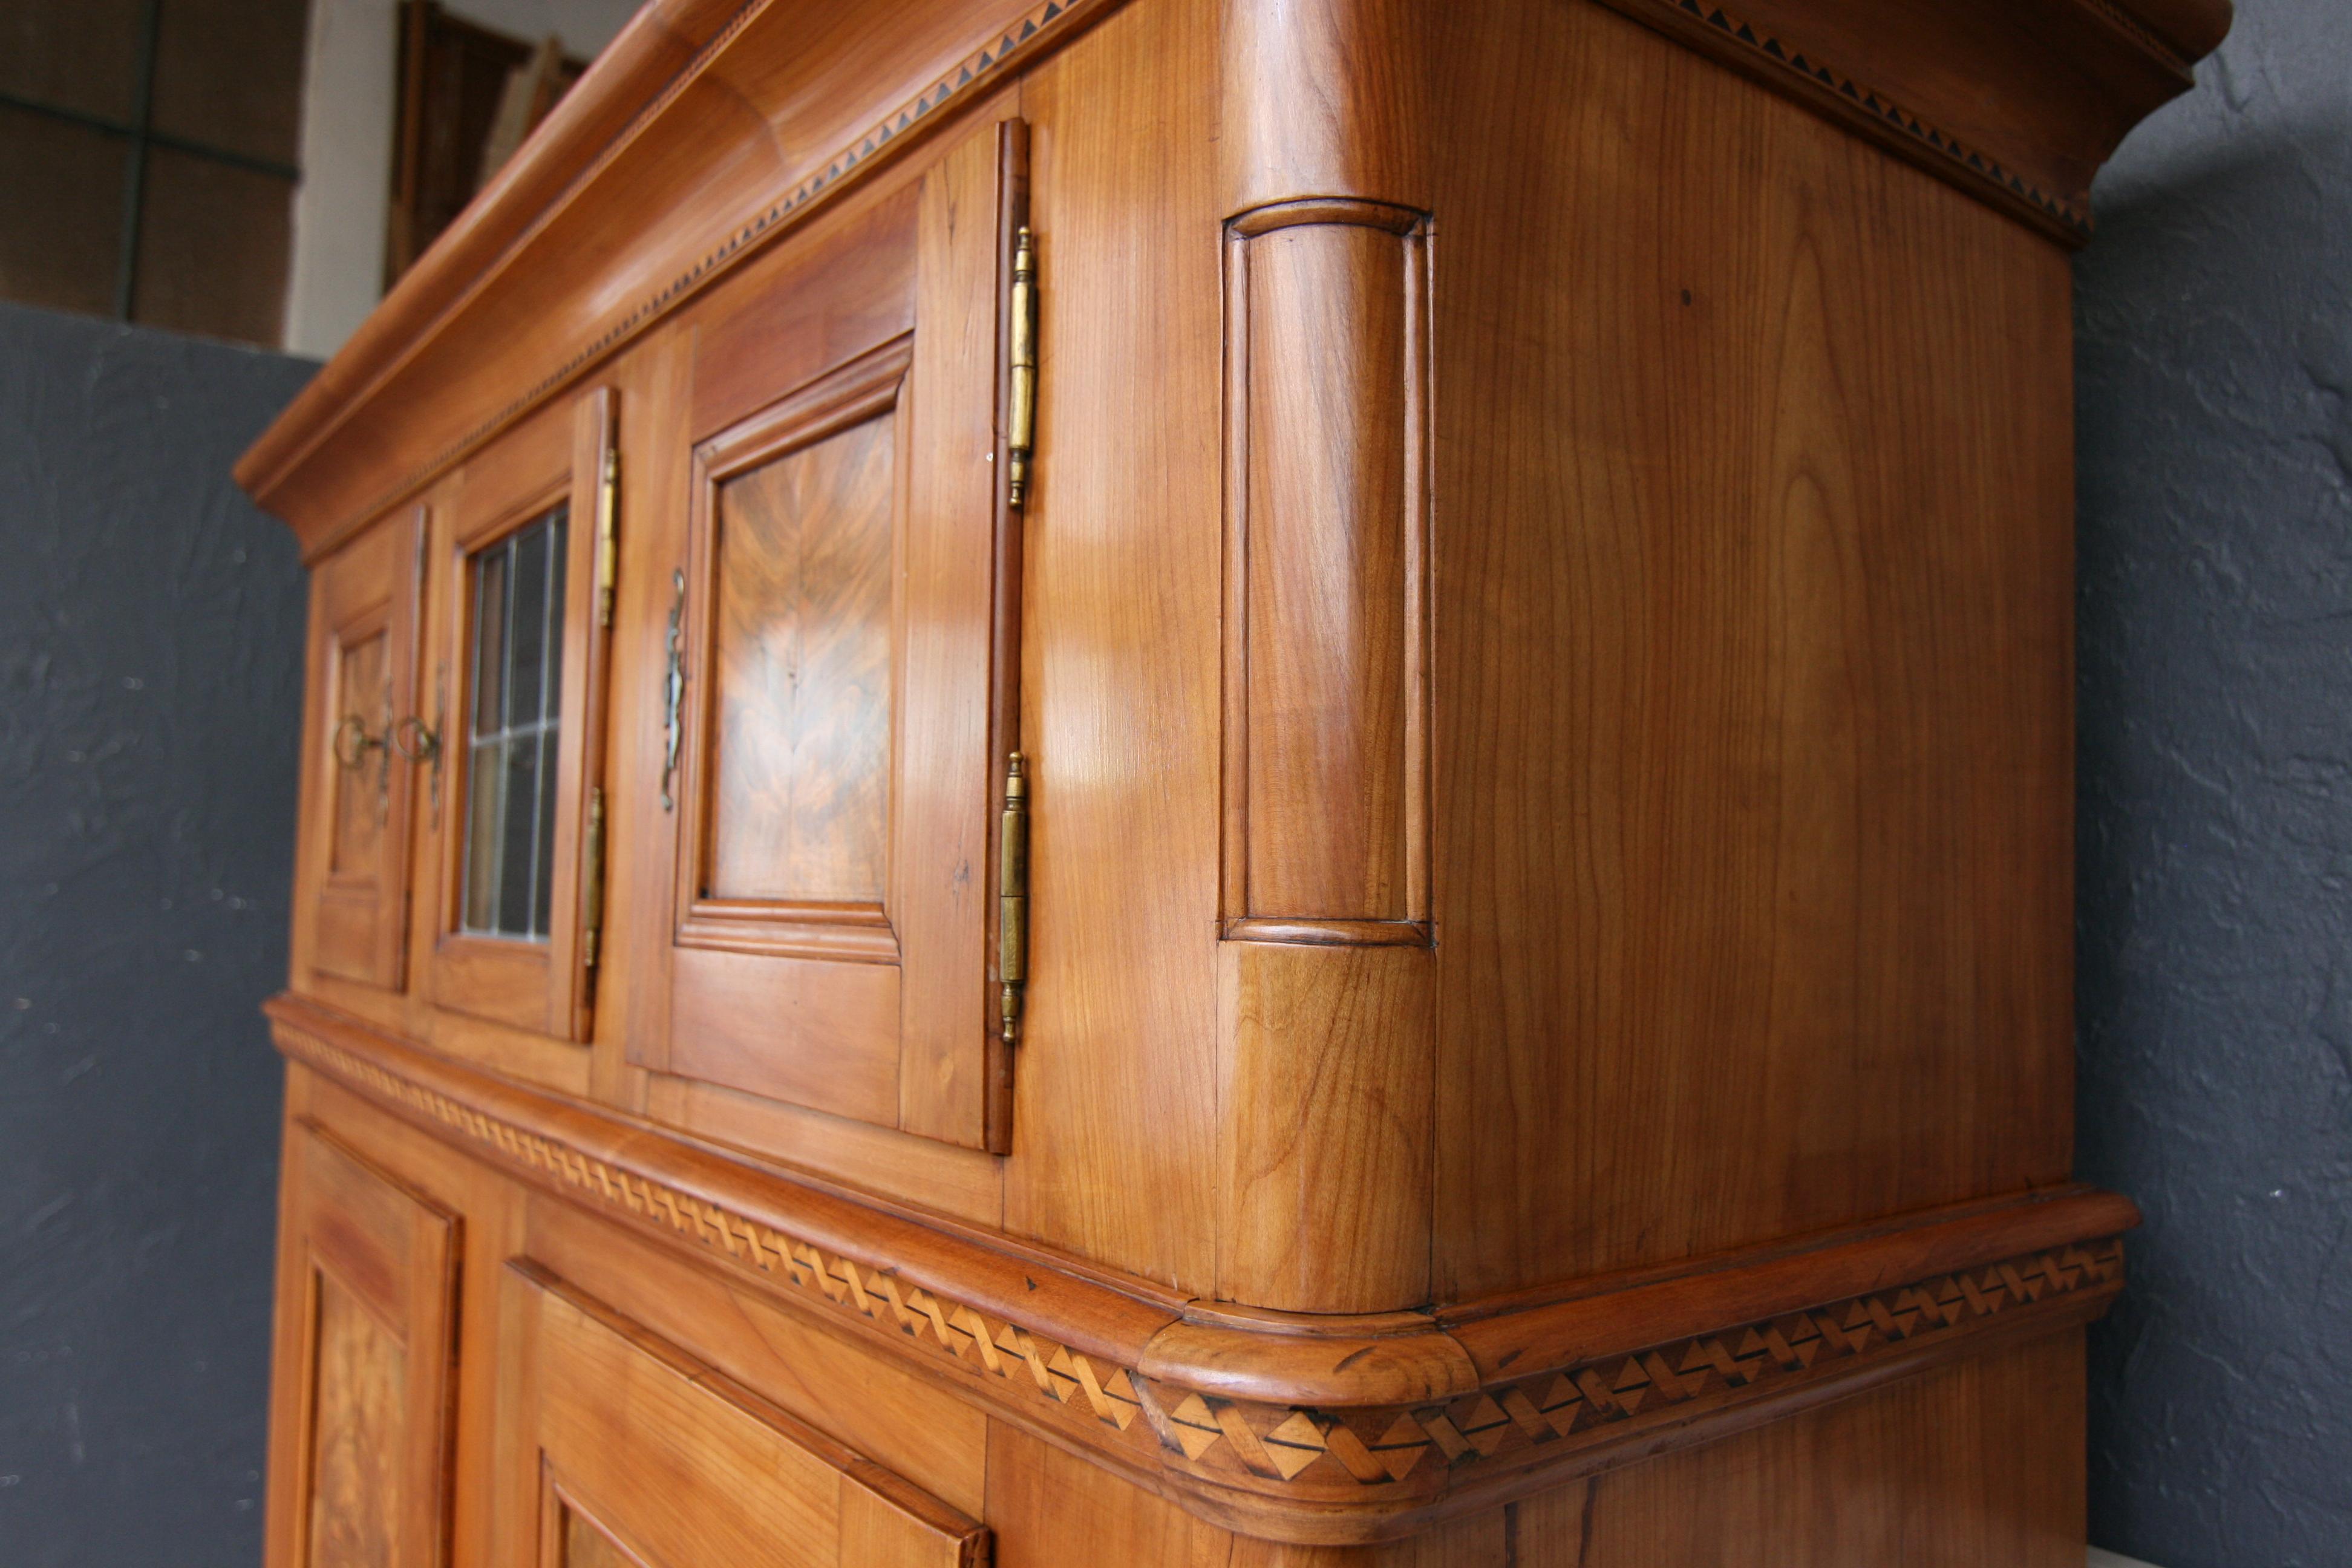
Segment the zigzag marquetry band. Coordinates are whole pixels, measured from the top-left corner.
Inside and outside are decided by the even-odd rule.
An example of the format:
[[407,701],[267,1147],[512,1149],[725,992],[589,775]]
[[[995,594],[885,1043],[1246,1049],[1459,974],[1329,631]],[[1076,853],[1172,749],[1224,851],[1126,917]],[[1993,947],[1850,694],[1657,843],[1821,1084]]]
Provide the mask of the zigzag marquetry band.
[[[908,1356],[955,1372],[995,1409],[1026,1425],[1047,1428],[1221,1520],[1244,1519],[1263,1532],[1287,1504],[1391,1514],[1427,1511],[1450,1497],[1535,1477],[1518,1491],[1683,1440],[1963,1354],[1988,1335],[2053,1332],[2096,1315],[2123,1283],[2122,1243],[2110,1236],[2051,1246],[1658,1342],[1523,1372],[1433,1398],[1372,1403],[1261,1402],[1218,1394],[1219,1377],[1203,1373],[1193,1387],[1160,1356],[1145,1373],[1141,1344],[1120,1357],[1076,1347],[1052,1321],[1025,1321],[961,1298],[943,1278],[919,1284],[890,1258],[855,1257],[663,1173],[656,1139],[633,1162],[579,1148],[560,1124],[594,1117],[625,1139],[638,1130],[616,1117],[485,1079],[290,999],[271,1005],[285,1054],[540,1186],[694,1248],[810,1311],[847,1322]],[[790,1197],[790,1179],[744,1165],[741,1175]],[[1149,1301],[1174,1323],[1182,1303]]]

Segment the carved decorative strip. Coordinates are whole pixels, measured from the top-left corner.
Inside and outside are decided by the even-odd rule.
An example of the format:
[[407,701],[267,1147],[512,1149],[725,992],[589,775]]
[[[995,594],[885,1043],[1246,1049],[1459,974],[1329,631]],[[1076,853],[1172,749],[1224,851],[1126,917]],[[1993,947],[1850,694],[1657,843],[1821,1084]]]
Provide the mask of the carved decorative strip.
[[[1741,47],[1743,51],[1837,95],[1851,107],[2024,202],[2078,238],[2087,238],[2092,231],[2085,192],[2063,198],[2045,192],[1985,152],[1969,145],[1852,77],[1706,0],[1642,0],[1649,7],[1681,13]],[[2153,42],[2145,30],[2100,0],[2087,1],[2141,41]],[[2165,58],[2178,59],[2171,50],[2158,47]]]
[[1141,1407],[1129,1369],[1099,1362],[1023,1326],[901,1281],[892,1269],[872,1268],[669,1184],[592,1156],[540,1132],[493,1116],[324,1038],[279,1023],[278,1037],[289,1053],[383,1100],[401,1106],[593,1202],[651,1222],[887,1331],[894,1331],[1027,1395],[1066,1408],[1114,1431],[1149,1438],[1150,1428],[1135,1423]]
[[[1015,58],[1024,59],[1081,16],[1097,8],[1103,0],[1044,0],[1014,24],[978,45],[934,84],[885,115],[825,159],[824,169],[803,179],[651,295],[635,303],[553,370],[414,469],[356,515],[373,517],[396,503],[537,404],[743,257],[747,249],[823,199],[950,103],[971,100],[975,90],[992,86]],[[579,192],[584,189],[767,8],[767,0],[753,0],[700,49],[688,65],[508,248],[510,255],[521,249]]]
[[2123,1280],[2123,1245],[2113,1237],[2045,1248],[1728,1328],[1499,1380],[1457,1397],[1412,1404],[1335,1407],[1227,1399],[1070,1348],[1044,1331],[902,1279],[894,1268],[867,1264],[480,1109],[280,1017],[276,1036],[287,1054],[592,1205],[663,1229],[825,1311],[860,1322],[913,1353],[961,1368],[1002,1403],[1145,1472],[1158,1471],[1227,1508],[1237,1492],[1272,1503],[1409,1510],[1485,1477],[1543,1467],[1552,1476],[1597,1467],[1637,1444],[1644,1453],[1673,1438],[1651,1434],[1894,1366],[1965,1353],[1958,1342],[2032,1313],[2063,1322],[2093,1316]]
[[1438,1404],[1335,1411],[1254,1405],[1149,1384],[1144,1408],[1166,1442],[1196,1468],[1325,1490],[1349,1483],[1370,1488],[1408,1481],[1425,1468],[1442,1471],[1597,1443],[1630,1428],[1679,1423],[1715,1409],[1769,1397],[1784,1387],[1822,1379],[1965,1331],[2027,1307],[2122,1282],[2123,1244],[2110,1239],[2038,1252],[1704,1335],[1521,1377]]
[[2138,17],[2113,0],[2080,0],[2084,6],[2132,38],[2152,56],[2185,78],[2192,74],[2192,62],[2183,57],[2179,50],[2151,29]]

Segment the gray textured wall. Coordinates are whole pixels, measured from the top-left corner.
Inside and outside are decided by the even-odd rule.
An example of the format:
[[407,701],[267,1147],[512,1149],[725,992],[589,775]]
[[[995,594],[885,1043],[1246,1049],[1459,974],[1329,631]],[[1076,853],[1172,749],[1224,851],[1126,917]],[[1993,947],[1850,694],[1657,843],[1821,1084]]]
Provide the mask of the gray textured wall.
[[11,1568],[252,1568],[258,1557],[278,1079],[256,1004],[284,982],[304,598],[291,537],[240,499],[227,478],[232,458],[315,368],[307,363],[0,305],[0,1562]]
[[2080,1173],[2134,1195],[2147,1211],[2128,1292],[2093,1340],[2092,1540],[2171,1568],[2352,1564],[2352,6],[2344,0],[2241,0],[2236,28],[2194,92],[2136,132],[2095,191],[2101,233],[2078,263],[2080,470]]

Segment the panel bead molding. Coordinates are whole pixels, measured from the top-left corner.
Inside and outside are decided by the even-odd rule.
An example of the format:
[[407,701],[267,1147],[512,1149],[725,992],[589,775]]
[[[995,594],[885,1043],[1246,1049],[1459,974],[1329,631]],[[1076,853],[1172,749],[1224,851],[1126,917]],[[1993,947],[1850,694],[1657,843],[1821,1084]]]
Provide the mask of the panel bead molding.
[[892,1350],[1004,1418],[1092,1458],[1223,1526],[1275,1540],[1336,1544],[1389,1538],[1563,1479],[1762,1422],[2006,1342],[2059,1332],[2101,1313],[2124,1282],[2120,1232],[2137,1221],[2126,1200],[2080,1186],[1912,1216],[1781,1247],[1429,1311],[1325,1320],[1218,1310],[1052,1257],[916,1219],[659,1134],[629,1118],[526,1089],[434,1057],[314,1004],[283,996],[268,1005],[284,1054],[510,1175],[688,1251],[815,1318]]
[[[1822,0],[1600,0],[1603,5],[1692,45],[1873,139],[1910,161],[2072,246],[2090,237],[2090,176],[2130,126],[2191,84],[2190,64],[2217,47],[2231,17],[2227,0],[1978,0],[1966,5],[1912,0],[1852,5]],[[1875,79],[1862,79],[1844,68],[1853,60],[1870,60]]]

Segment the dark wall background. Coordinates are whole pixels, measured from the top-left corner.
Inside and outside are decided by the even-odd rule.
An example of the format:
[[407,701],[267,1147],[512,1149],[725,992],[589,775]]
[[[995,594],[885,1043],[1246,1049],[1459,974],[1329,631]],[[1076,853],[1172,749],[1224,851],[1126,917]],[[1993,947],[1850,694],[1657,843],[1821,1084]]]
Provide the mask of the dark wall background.
[[244,502],[227,478],[233,458],[311,374],[308,363],[0,304],[0,1561],[12,1568],[252,1568],[258,1561],[279,1074],[255,1005],[284,982],[304,612],[303,582],[290,535]]
[[2080,473],[2080,1173],[2136,1196],[2147,1215],[2121,1305],[2092,1335],[2092,1540],[2169,1568],[2352,1564],[2352,6],[2342,0],[2240,0],[2237,26],[2194,92],[2136,132],[2095,187],[2099,236],[2078,262]]

